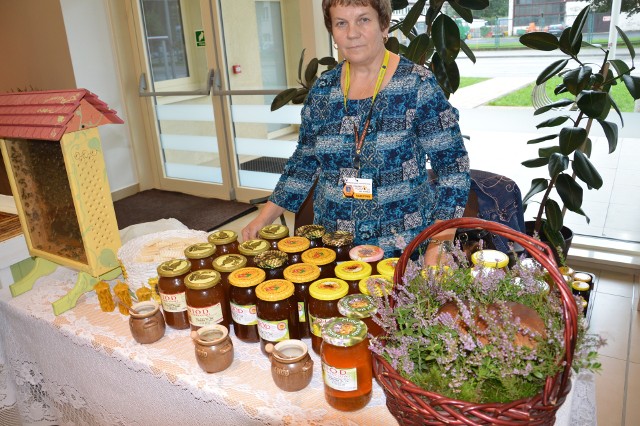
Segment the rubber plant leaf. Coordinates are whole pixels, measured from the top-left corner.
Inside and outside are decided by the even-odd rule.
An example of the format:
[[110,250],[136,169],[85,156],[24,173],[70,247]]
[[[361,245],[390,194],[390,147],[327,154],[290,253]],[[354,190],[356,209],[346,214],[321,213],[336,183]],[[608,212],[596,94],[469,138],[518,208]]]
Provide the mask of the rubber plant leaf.
[[298,66],[298,80],[301,81],[302,79],[302,71],[304,60],[305,49],[303,47],[300,58]]
[[392,5],[392,10],[400,10],[405,8],[409,6],[408,0],[393,0],[391,1]]
[[418,0],[411,8],[405,17],[400,27],[400,29],[405,36],[409,34],[416,24],[421,15],[426,3],[426,0]]
[[469,23],[472,23],[474,18],[472,13],[470,9],[460,5],[457,1],[450,1],[449,4],[462,19]]
[[461,49],[471,61],[475,64],[476,62],[476,58],[474,54],[464,40],[460,40],[460,47]]
[[482,10],[488,7],[489,5],[489,0],[458,0],[458,4],[463,7],[473,10]]
[[640,77],[635,76],[624,75],[622,78],[628,91],[635,101],[640,99]]
[[609,61],[611,65],[616,71],[619,76],[626,74],[627,74],[631,71],[630,70],[627,64],[622,60],[618,59],[614,59]]
[[391,52],[397,54],[399,54],[400,50],[400,45],[399,40],[395,37],[390,37],[385,45],[386,48]]
[[408,59],[415,63],[424,63],[424,59],[421,59],[426,53],[429,47],[429,36],[423,33],[414,38],[410,43],[405,54]]
[[545,191],[548,187],[548,181],[543,178],[537,178],[532,180],[530,189],[524,197],[523,199],[523,203],[527,203],[530,198],[541,192]]
[[309,91],[309,89],[302,87],[304,88],[298,88],[297,92],[295,96],[292,100],[293,105],[294,104],[303,104],[306,99],[308,95]]
[[569,167],[570,162],[568,157],[557,152],[553,152],[549,157],[548,169],[550,177],[555,177],[561,174],[565,170]]
[[273,100],[271,104],[270,111],[274,111],[282,107],[294,99],[297,94],[297,88],[289,88],[277,94]]
[[545,82],[560,72],[568,63],[570,59],[561,59],[556,61],[555,61],[546,67],[539,75],[536,80],[536,84],[539,85]]
[[565,115],[562,116],[554,117],[544,121],[540,123],[535,127],[537,128],[550,127],[554,127],[562,124],[567,121],[570,117]]
[[312,58],[307,65],[305,72],[305,76],[306,88],[310,88],[313,84],[317,75],[318,68],[319,62],[317,58]]
[[618,33],[624,42],[626,46],[629,51],[632,62],[635,58],[635,50],[632,43],[631,42],[624,31],[617,26],[616,25],[616,29]]
[[547,221],[547,225],[554,231],[560,231],[563,225],[563,218],[562,213],[560,207],[556,201],[552,199],[548,199],[545,204],[545,216]]
[[607,115],[611,107],[610,99],[608,93],[600,91],[588,90],[584,90],[576,97],[576,103],[579,109],[586,115],[591,118],[598,119],[604,119]]
[[570,33],[571,49],[573,55],[577,56],[580,50],[582,42],[582,32],[588,16],[590,6],[585,6],[579,13],[573,23],[571,27]]
[[562,155],[568,155],[583,145],[587,137],[587,133],[586,129],[579,127],[566,127],[561,130],[559,136],[559,143]]
[[613,153],[617,149],[618,135],[618,127],[616,123],[606,121],[602,120],[597,120],[601,126],[604,132],[608,142],[609,148],[609,154]]
[[527,141],[527,144],[535,144],[546,141],[554,139],[559,135],[557,134],[551,134],[545,136],[534,139]]
[[538,158],[524,161],[520,164],[528,168],[533,168],[545,166],[549,163],[549,158],[547,157],[542,157]]
[[552,109],[565,107],[573,104],[574,102],[573,100],[565,98],[564,98],[554,102],[541,107],[535,110],[534,115],[539,115]]
[[430,67],[442,89],[447,95],[453,93],[458,89],[460,82],[460,74],[457,65],[455,61],[451,63],[447,64],[442,60],[437,52],[435,52],[432,57]]
[[578,178],[587,184],[588,189],[600,189],[603,184],[603,179],[591,162],[581,151],[576,151],[572,165],[573,170]]
[[455,60],[460,50],[460,35],[458,26],[450,17],[444,14],[440,14],[433,22],[432,31],[431,35],[433,39],[436,50],[445,63],[449,64]]
[[564,239],[560,231],[553,230],[547,223],[545,220],[543,227],[543,232],[547,240],[553,248],[555,252],[560,253],[565,250],[565,244]]
[[563,173],[558,176],[556,183],[556,189],[564,205],[570,210],[576,212],[581,208],[583,199],[583,188],[569,175]]
[[532,33],[527,33],[520,36],[519,41],[524,45],[528,47],[536,50],[545,51],[552,51],[558,49],[560,45],[558,39],[553,35],[549,33],[543,32],[530,32]]
[[[611,107],[615,110],[619,117],[621,121],[621,126],[624,127],[624,120],[621,112],[617,104],[614,99],[613,99],[609,93],[607,93],[607,98],[609,102]],[[605,116],[600,117],[601,119],[605,119],[607,115],[603,115]]]

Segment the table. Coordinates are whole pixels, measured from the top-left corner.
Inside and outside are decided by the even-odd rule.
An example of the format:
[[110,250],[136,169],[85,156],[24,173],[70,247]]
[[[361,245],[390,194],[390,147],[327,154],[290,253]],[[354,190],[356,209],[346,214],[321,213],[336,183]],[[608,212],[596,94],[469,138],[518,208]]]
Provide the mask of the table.
[[[188,331],[169,329],[161,341],[148,345],[137,344],[131,337],[128,326],[128,319],[116,311],[108,313],[101,312],[94,291],[81,296],[75,308],[55,317],[50,303],[67,293],[74,285],[78,273],[61,266],[50,275],[39,279],[32,290],[8,301],[0,302],[0,425],[25,424],[91,425],[212,424],[220,425],[299,424],[338,425],[393,425],[397,423],[386,408],[384,394],[375,381],[372,400],[366,408],[354,413],[335,411],[324,400],[319,358],[311,351],[314,362],[314,376],[310,385],[301,391],[290,393],[279,390],[271,380],[269,360],[260,352],[259,345],[243,343],[233,337],[235,356],[233,364],[224,372],[208,375],[198,367]],[[584,402],[594,402],[594,382],[580,378],[574,382],[572,392],[558,414],[558,424],[569,424],[572,413],[583,414],[595,420],[595,405],[585,412]],[[570,403],[573,393],[579,396]]]

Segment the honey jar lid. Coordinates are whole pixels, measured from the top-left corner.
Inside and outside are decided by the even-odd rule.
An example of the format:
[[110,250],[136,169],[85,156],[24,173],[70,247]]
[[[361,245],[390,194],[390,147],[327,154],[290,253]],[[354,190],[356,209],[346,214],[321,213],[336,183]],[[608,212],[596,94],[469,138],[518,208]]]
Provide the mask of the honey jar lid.
[[322,337],[325,342],[334,346],[347,347],[353,346],[361,342],[366,338],[367,332],[367,326],[362,320],[352,318],[336,317],[327,322],[322,329]]
[[245,256],[237,254],[225,254],[215,258],[212,263],[213,269],[219,272],[230,272],[235,270],[246,266],[247,260]]
[[359,289],[362,294],[368,295],[372,295],[370,289],[373,289],[373,296],[382,297],[391,294],[393,287],[393,283],[386,277],[382,275],[372,275],[363,279],[359,283]]
[[380,261],[384,255],[384,251],[380,247],[373,245],[359,245],[354,247],[349,251],[349,255],[352,260],[357,260],[366,262],[370,263]]
[[252,239],[243,242],[239,245],[238,250],[242,255],[249,256],[254,256],[265,251],[269,250],[271,246],[266,240],[262,239]]
[[298,227],[295,231],[295,235],[302,236],[307,238],[311,240],[314,239],[321,238],[325,234],[326,230],[322,225],[314,224],[308,224],[310,225],[305,225]]
[[484,267],[491,268],[503,268],[507,266],[509,262],[509,259],[507,255],[497,250],[478,250],[472,254],[471,259],[474,265],[478,265],[479,264]]
[[363,294],[351,294],[340,299],[338,303],[338,310],[342,316],[350,318],[357,318],[361,319],[370,317],[377,312],[377,306],[373,297]]
[[303,263],[297,263],[288,266],[284,269],[283,273],[284,279],[288,280],[294,283],[306,283],[311,282],[319,278],[321,272],[319,267],[315,265]]
[[287,227],[283,225],[279,224],[272,224],[263,227],[259,232],[259,236],[264,239],[269,240],[281,239],[286,237],[289,235],[289,231]]
[[583,272],[575,272],[573,276],[573,279],[579,281],[583,281],[589,283],[593,282],[592,281],[592,277],[589,273]]
[[301,256],[301,260],[306,263],[322,266],[330,263],[336,261],[336,255],[335,251],[328,248],[320,247],[316,247],[307,250],[303,252]]
[[322,236],[322,241],[324,245],[336,247],[340,247],[349,245],[353,243],[354,238],[353,234],[347,231],[341,231],[339,230],[334,232],[326,233]]
[[266,301],[278,301],[286,299],[294,294],[295,287],[293,283],[287,280],[281,279],[272,279],[260,283],[256,288],[256,296],[260,299]]
[[313,282],[309,287],[309,295],[315,299],[326,301],[340,299],[347,295],[350,286],[343,280],[336,278],[325,278]]
[[265,280],[266,276],[265,271],[259,268],[253,267],[244,267],[235,270],[230,273],[228,277],[229,283],[237,287],[243,287],[243,288],[256,286]]
[[202,259],[214,255],[216,248],[214,244],[206,242],[192,244],[187,247],[184,251],[185,256],[189,259]]
[[217,230],[208,235],[208,242],[218,245],[228,244],[237,241],[237,233],[233,231],[229,230]]
[[297,253],[302,252],[306,250],[310,247],[310,242],[308,238],[300,236],[293,236],[284,238],[278,242],[278,249],[286,253]]
[[157,268],[158,275],[161,277],[176,277],[185,274],[189,272],[191,267],[191,263],[185,259],[173,259],[161,263]]
[[574,280],[571,285],[574,290],[581,292],[585,292],[590,290],[590,286],[587,282]]
[[564,265],[566,266],[561,266],[558,268],[562,275],[564,275],[573,276],[575,272],[571,267]]
[[339,264],[335,267],[335,273],[336,277],[340,278],[347,281],[351,281],[360,280],[367,277],[371,275],[372,269],[371,265],[365,262],[359,261],[346,261]]
[[392,258],[387,258],[382,260],[377,264],[376,268],[378,273],[387,277],[393,279],[394,274],[396,265],[399,259],[397,256]]
[[257,266],[264,269],[274,269],[279,268],[284,266],[288,260],[287,254],[279,250],[268,250],[259,254],[254,257],[254,261]]
[[204,269],[196,271],[190,273],[185,277],[184,282],[186,287],[193,290],[202,290],[210,288],[216,285],[220,282],[221,277],[218,271],[208,269]]

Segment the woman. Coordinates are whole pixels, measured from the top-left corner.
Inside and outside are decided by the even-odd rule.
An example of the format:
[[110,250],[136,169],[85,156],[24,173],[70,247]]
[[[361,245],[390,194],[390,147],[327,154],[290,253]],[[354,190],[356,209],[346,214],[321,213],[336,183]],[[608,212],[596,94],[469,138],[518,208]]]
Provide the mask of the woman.
[[[436,221],[462,216],[470,185],[468,158],[457,123],[458,113],[449,103],[429,70],[385,50],[392,9],[389,0],[323,0],[325,24],[345,60],[332,70],[319,77],[310,92],[303,108],[298,144],[268,202],[258,215],[242,232],[243,239],[255,238],[262,227],[273,222],[284,210],[297,211],[307,196],[314,181],[318,180],[314,195],[314,222],[324,226],[328,231],[347,230],[354,234],[356,244],[374,244],[383,248],[387,257],[398,256],[406,244],[425,228]],[[454,238],[451,229],[431,240],[426,251],[427,262],[432,263],[437,253],[437,244]],[[430,186],[426,166],[428,161],[438,178],[437,186]]]

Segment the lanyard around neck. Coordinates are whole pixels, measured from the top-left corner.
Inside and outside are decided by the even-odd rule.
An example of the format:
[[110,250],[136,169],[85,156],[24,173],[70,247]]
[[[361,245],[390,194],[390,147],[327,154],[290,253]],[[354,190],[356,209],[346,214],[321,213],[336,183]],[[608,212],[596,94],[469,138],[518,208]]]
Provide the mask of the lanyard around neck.
[[[385,55],[381,66],[378,75],[372,101],[372,105],[382,85],[387,69],[390,56],[390,52],[387,50],[385,50]],[[346,112],[347,106],[348,95],[350,87],[350,63],[346,60],[345,69],[346,74],[345,76],[344,99],[344,106]]]

